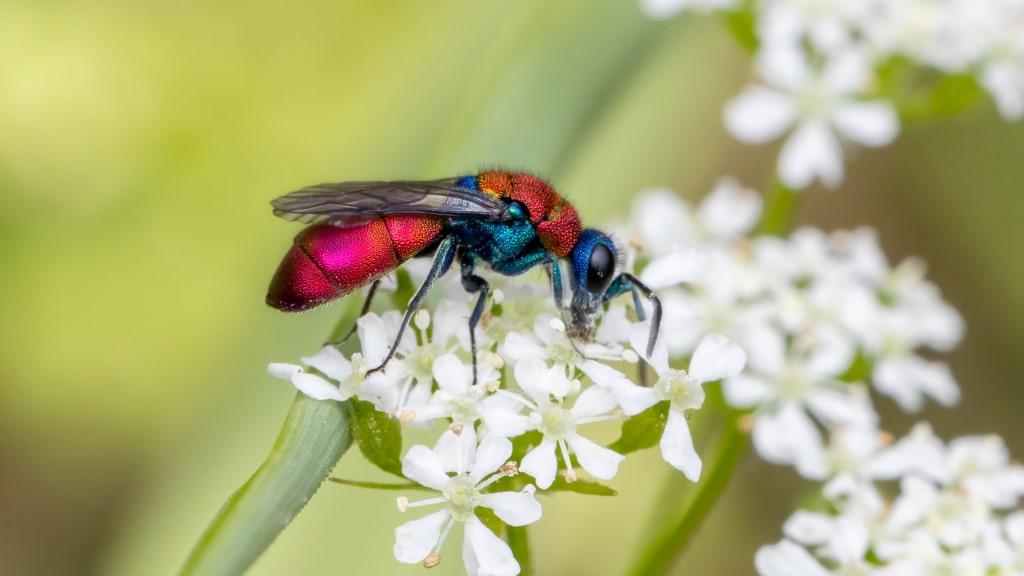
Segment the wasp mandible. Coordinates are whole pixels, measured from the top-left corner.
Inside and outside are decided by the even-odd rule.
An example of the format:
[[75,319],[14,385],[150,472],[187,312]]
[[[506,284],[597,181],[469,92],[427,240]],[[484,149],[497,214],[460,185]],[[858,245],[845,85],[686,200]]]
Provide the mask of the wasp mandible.
[[[425,279],[412,296],[386,359],[368,372],[381,371],[393,357],[408,324],[432,286],[458,260],[464,290],[478,296],[469,320],[475,383],[477,358],[475,328],[481,317],[490,285],[475,270],[483,262],[500,275],[515,276],[541,265],[547,270],[556,306],[566,322],[568,336],[575,340],[589,340],[606,301],[630,291],[640,320],[646,319],[640,298],[641,292],[654,306],[646,356],[650,357],[657,338],[662,312],[659,297],[630,273],[618,272],[622,259],[611,237],[595,229],[582,229],[577,210],[542,179],[525,173],[488,171],[477,175],[427,181],[353,182],[322,184],[295,191],[271,201],[276,216],[311,224],[297,235],[271,281],[266,300],[271,307],[290,312],[307,310],[334,300],[367,285],[372,285],[364,311],[380,278],[411,258],[432,256],[433,262]],[[560,259],[568,260],[572,298],[567,310],[564,299]]]

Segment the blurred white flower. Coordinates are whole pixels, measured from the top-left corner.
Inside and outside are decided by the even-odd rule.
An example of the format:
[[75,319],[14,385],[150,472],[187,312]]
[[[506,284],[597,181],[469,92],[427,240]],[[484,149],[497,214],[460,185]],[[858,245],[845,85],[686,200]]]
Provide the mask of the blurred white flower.
[[[821,433],[808,414],[813,414],[822,424],[865,428],[873,426],[877,417],[866,394],[849,384],[836,379],[852,365],[853,351],[847,342],[834,332],[824,331],[821,338],[805,352],[794,351],[787,355],[763,356],[771,362],[750,366],[750,370],[723,381],[723,390],[726,400],[732,406],[745,409],[754,408],[752,435],[754,445],[760,455],[771,462],[782,464],[793,464],[802,475],[814,479],[823,479],[827,473],[823,459],[823,442]],[[781,350],[784,344],[780,341],[776,346]]]
[[803,189],[819,178],[829,188],[839,184],[843,177],[842,150],[837,134],[857,143],[874,147],[886,145],[894,139],[899,129],[899,120],[892,106],[886,101],[864,101],[860,98],[870,78],[870,67],[862,55],[854,51],[844,51],[829,59],[820,71],[815,71],[799,47],[778,45],[761,52],[758,57],[758,71],[767,86],[753,86],[729,103],[725,110],[725,123],[731,133],[743,142],[760,143],[772,140],[793,129],[780,154],[778,171],[781,181],[790,188]]
[[462,522],[465,527],[463,556],[468,574],[512,576],[519,573],[520,567],[508,546],[476,517],[476,507],[490,508],[497,517],[510,526],[523,526],[537,521],[541,516],[541,507],[535,498],[532,484],[521,492],[484,492],[489,485],[514,472],[514,467],[506,464],[513,450],[510,440],[495,436],[485,436],[478,447],[473,429],[468,427],[459,436],[447,430],[432,450],[422,445],[413,446],[402,460],[403,475],[424,486],[440,492],[440,496],[410,503],[406,498],[399,498],[399,510],[430,505],[444,505],[444,509],[419,519],[408,522],[396,529],[395,558],[401,562],[412,564],[423,562],[428,567],[440,562],[440,551],[453,523]]
[[641,7],[647,16],[657,19],[664,19],[673,16],[679,12],[687,9],[691,9],[697,11],[710,11],[720,9],[728,8],[736,5],[738,0],[640,0]]

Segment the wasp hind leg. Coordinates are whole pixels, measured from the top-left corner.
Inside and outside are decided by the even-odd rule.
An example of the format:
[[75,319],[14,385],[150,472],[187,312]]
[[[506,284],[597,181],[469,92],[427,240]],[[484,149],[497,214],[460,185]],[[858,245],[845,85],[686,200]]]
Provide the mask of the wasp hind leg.
[[483,278],[473,273],[475,268],[475,257],[471,252],[464,253],[460,262],[462,287],[470,294],[479,293],[475,305],[468,322],[473,366],[473,385],[477,384],[478,369],[477,348],[475,334],[475,329],[483,314],[486,298],[491,290],[489,283]]
[[447,237],[439,244],[430,269],[423,282],[411,298],[406,311],[399,326],[395,339],[387,355],[379,365],[368,370],[367,374],[382,371],[394,356],[401,341],[405,331],[413,316],[418,310],[422,302],[437,279],[441,277],[450,267],[456,251],[456,247],[453,238]]

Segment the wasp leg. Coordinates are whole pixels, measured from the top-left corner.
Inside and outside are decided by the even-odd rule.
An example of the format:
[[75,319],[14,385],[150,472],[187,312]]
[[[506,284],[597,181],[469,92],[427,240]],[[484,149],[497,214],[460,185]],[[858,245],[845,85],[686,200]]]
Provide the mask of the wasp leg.
[[476,338],[475,337],[475,329],[483,313],[486,298],[491,289],[489,283],[483,278],[473,273],[475,266],[475,256],[467,251],[462,257],[461,264],[461,280],[463,288],[470,294],[480,292],[469,320],[469,328],[473,366],[473,385],[477,384],[478,367]]
[[[358,318],[365,316],[369,311],[376,292],[380,284],[380,280],[376,280],[371,284]],[[342,338],[324,343],[327,345],[338,346],[349,340],[356,331],[358,324],[354,322],[350,329]]]
[[646,351],[646,357],[650,358],[659,334],[662,315],[662,307],[660,299],[654,291],[642,283],[634,275],[627,273],[622,273],[614,279],[605,293],[603,300],[607,301],[628,291],[632,292],[637,311],[638,320],[644,321],[646,315],[639,301],[638,293],[642,293],[652,303],[652,317],[648,343]]
[[382,362],[377,366],[368,370],[367,375],[383,369],[394,356],[404,333],[412,317],[418,310],[423,300],[436,280],[442,276],[449,268],[453,260],[456,250],[455,242],[451,237],[447,237],[439,244],[433,260],[431,268],[423,282],[411,298],[401,322],[395,339],[388,353]]

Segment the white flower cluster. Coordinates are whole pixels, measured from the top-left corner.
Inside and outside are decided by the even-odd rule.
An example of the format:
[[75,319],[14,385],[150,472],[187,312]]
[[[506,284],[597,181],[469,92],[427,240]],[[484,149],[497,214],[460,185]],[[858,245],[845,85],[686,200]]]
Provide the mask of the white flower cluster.
[[[959,400],[958,388],[946,364],[923,358],[921,351],[947,351],[957,344],[963,333],[963,320],[923,278],[924,266],[915,258],[890,267],[871,230],[827,233],[803,228],[785,239],[768,236],[742,237],[760,214],[760,196],[727,179],[694,210],[667,191],[651,191],[636,199],[633,245],[649,246],[652,258],[640,278],[660,290],[665,309],[667,339],[675,355],[691,354],[696,334],[719,332],[741,344],[749,356],[745,370],[721,383],[724,399],[735,408],[745,410],[755,449],[766,461],[793,466],[803,477],[824,483],[824,495],[833,514],[797,513],[785,527],[786,541],[762,549],[757,558],[758,571],[765,576],[833,574],[923,575],[930,574],[1021,574],[1024,566],[1024,511],[1005,515],[1024,493],[1024,467],[1010,464],[1007,451],[998,437],[961,438],[946,446],[923,424],[895,445],[880,430],[871,391],[890,397],[906,411],[917,411],[929,397],[948,407]],[[700,255],[682,266],[677,246],[699,246]],[[903,494],[886,503],[884,484],[898,482]]]
[[[899,130],[898,106],[908,103],[898,101],[923,80],[920,72],[931,71],[935,76],[969,76],[992,95],[1001,114],[1010,121],[1024,117],[1024,1],[1014,0],[640,0],[650,17],[666,18],[682,10],[724,10],[753,17],[756,41],[755,66],[760,82],[748,88],[725,108],[725,122],[732,135],[747,143],[764,143],[791,132],[779,155],[778,172],[781,181],[793,189],[803,189],[817,179],[832,188],[843,179],[842,140],[876,148],[892,142]],[[896,87],[883,86],[878,75],[911,67],[919,74]]]
[[[763,547],[754,559],[761,576],[853,574],[924,576],[933,574],[980,575],[1018,575],[1024,573],[1024,510],[1013,511],[1024,492],[1024,466],[1011,463],[1002,439],[995,436],[963,437],[946,445],[933,435],[928,425],[920,424],[903,440],[884,448],[877,435],[867,430],[844,436],[841,442],[854,455],[823,489],[823,512],[798,511],[784,525],[785,538],[776,544]],[[890,501],[882,495],[896,493]]]
[[[680,349],[664,331],[648,360],[658,377],[651,387],[638,386],[626,373],[636,374],[636,363],[646,354],[650,324],[628,321],[626,303],[613,303],[598,324],[593,343],[573,343],[544,283],[504,283],[501,277],[491,277],[495,290],[491,308],[476,331],[478,370],[474,381],[468,326],[470,298],[458,283],[443,279],[434,288],[444,296],[430,309],[420,309],[402,338],[395,356],[381,372],[367,373],[384,359],[399,330],[401,312],[369,313],[356,322],[360,351],[347,357],[330,345],[298,364],[270,364],[270,374],[289,381],[304,394],[318,400],[345,401],[353,398],[367,402],[407,427],[428,428],[442,422],[444,431],[433,448],[416,444],[403,457],[401,471],[406,478],[441,493],[436,497],[414,502],[399,498],[399,509],[440,504],[444,509],[398,527],[394,555],[398,561],[432,566],[439,562],[442,546],[454,524],[464,524],[463,557],[468,574],[513,575],[521,570],[509,546],[477,517],[477,508],[488,508],[508,527],[530,524],[541,518],[541,508],[534,496],[536,489],[557,490],[579,480],[577,468],[599,480],[613,479],[626,456],[587,438],[592,423],[624,421],[661,403],[669,409],[660,444],[665,460],[695,481],[702,467],[687,425],[687,412],[701,408],[704,400],[703,383],[738,375],[746,360],[742,348],[721,335],[707,334],[681,358],[690,357],[687,371],[669,365],[669,347]],[[512,477],[520,473],[531,476],[533,484]],[[518,462],[511,461],[514,450],[521,455]],[[688,253],[668,252],[670,258]]]

